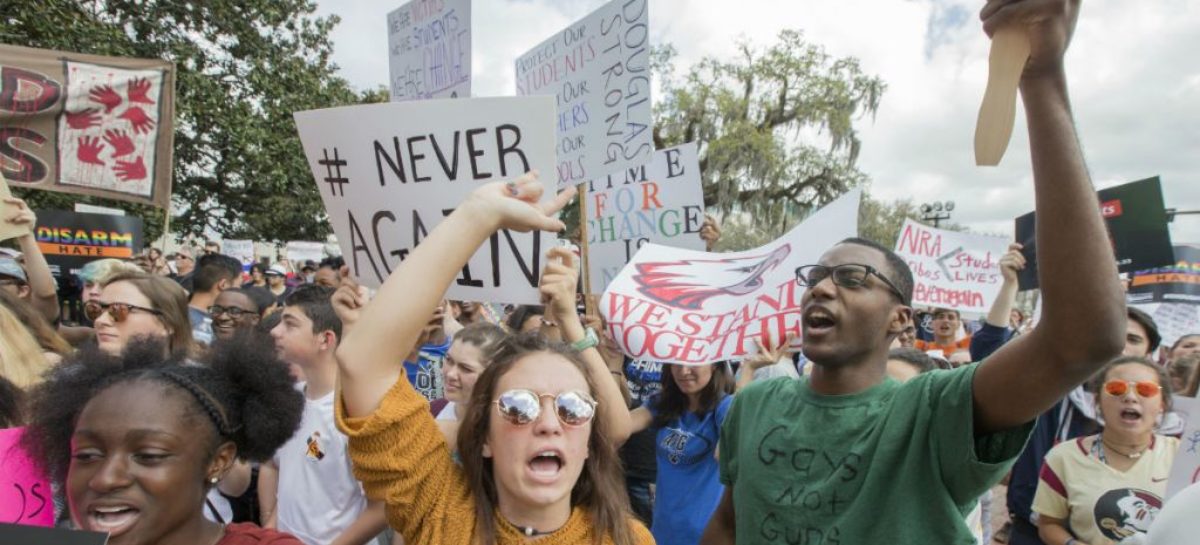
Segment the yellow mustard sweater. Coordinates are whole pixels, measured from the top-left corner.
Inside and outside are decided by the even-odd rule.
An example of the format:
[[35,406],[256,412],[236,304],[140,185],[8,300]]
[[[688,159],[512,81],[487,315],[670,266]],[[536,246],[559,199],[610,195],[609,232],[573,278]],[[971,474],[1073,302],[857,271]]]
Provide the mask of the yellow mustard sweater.
[[[429,411],[427,401],[411,387],[403,373],[372,415],[359,418],[348,418],[339,394],[335,405],[338,428],[349,437],[349,450],[355,476],[361,481],[368,499],[385,501],[389,524],[402,535],[408,545],[474,545],[476,541],[475,499],[460,468],[452,459],[448,445]],[[593,527],[587,513],[576,506],[564,526],[551,534],[534,538],[538,545],[593,545]],[[504,522],[497,512],[497,545],[527,544],[532,541],[512,525]],[[631,517],[630,522],[637,545],[654,545],[654,538],[643,525]],[[611,544],[611,539],[606,536],[604,543]]]

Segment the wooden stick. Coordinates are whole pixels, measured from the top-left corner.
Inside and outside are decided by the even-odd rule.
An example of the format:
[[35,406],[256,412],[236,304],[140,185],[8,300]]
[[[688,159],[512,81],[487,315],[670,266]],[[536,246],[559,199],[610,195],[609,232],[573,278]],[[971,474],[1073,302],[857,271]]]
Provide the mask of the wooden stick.
[[163,256],[166,256],[166,248],[168,244],[168,238],[170,231],[171,211],[169,203],[168,206],[164,208],[164,214],[165,218],[164,223],[164,230],[162,236],[162,241],[160,251]]
[[1023,30],[1014,26],[1000,29],[993,37],[989,58],[989,78],[978,116],[974,144],[976,163],[980,166],[996,166],[1005,153],[1014,127],[1016,108],[1016,96],[1021,75],[1030,53],[1030,42]]
[[583,281],[583,293],[585,297],[585,312],[590,315],[594,313],[592,301],[588,296],[592,294],[590,276],[589,249],[588,239],[589,237],[587,227],[588,223],[586,199],[588,194],[587,191],[588,183],[577,185],[577,197],[579,201],[580,229],[580,242],[581,258],[580,265],[581,269],[580,273]]

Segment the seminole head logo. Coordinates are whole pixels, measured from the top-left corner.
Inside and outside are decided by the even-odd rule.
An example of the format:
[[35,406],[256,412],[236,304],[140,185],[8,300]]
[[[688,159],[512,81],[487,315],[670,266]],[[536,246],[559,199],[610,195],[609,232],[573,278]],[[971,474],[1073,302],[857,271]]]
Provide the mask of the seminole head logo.
[[640,293],[651,299],[669,306],[696,311],[710,298],[720,295],[740,296],[754,292],[763,286],[763,276],[781,263],[790,253],[790,244],[784,244],[767,254],[743,257],[706,260],[685,260],[636,264],[636,272],[633,278]]

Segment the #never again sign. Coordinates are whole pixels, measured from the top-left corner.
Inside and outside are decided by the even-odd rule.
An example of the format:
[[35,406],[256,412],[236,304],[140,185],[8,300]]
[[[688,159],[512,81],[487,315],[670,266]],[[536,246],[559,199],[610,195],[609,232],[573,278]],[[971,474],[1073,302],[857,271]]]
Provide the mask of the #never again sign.
[[[377,288],[421,240],[468,195],[482,184],[516,178],[530,170],[554,171],[553,99],[549,97],[511,97],[388,103],[299,112],[294,114],[305,152],[346,261],[358,282]],[[537,287],[546,250],[553,245],[553,235],[539,232],[519,233],[503,230],[495,234],[477,251],[448,290],[451,298],[476,301],[537,304]],[[547,190],[543,199],[553,199],[553,190]]]
[[559,188],[599,178],[649,161],[654,148],[652,138],[650,55],[647,0],[614,0],[535,47],[515,62],[517,95],[549,95],[555,97],[557,108],[556,174]]

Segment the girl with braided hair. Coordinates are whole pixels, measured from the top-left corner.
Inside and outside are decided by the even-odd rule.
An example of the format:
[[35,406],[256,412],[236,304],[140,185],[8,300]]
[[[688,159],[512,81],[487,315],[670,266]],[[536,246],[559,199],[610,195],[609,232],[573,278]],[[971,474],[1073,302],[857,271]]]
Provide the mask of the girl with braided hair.
[[23,440],[31,458],[41,464],[65,495],[73,524],[80,529],[109,533],[109,543],[116,545],[241,545],[250,544],[301,545],[293,536],[247,524],[223,524],[209,521],[202,515],[206,496],[238,460],[265,461],[295,432],[304,403],[284,365],[277,359],[272,346],[241,336],[213,347],[200,362],[185,361],[184,353],[170,355],[163,338],[136,339],[117,355],[93,345],[66,359],[32,393],[30,422]]

